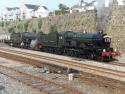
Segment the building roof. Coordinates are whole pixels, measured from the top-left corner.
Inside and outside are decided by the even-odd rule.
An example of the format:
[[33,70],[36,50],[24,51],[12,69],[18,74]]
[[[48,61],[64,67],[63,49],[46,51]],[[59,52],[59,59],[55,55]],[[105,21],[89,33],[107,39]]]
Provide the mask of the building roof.
[[41,6],[45,9],[47,10],[49,9],[45,6]]
[[77,5],[72,6],[71,9],[78,8],[83,8],[85,6],[81,6],[77,4]]
[[[46,10],[47,10],[49,9],[45,6],[36,5],[28,4],[23,4],[29,9],[31,9],[35,11],[39,9],[41,7],[42,7]],[[17,10],[21,8],[19,7],[6,7],[6,10],[8,11]]]
[[[25,4],[25,6],[29,9],[33,9],[35,11],[39,9],[40,5],[35,5],[29,4]],[[47,10],[49,9],[45,6],[41,6],[45,9]]]
[[94,6],[94,2],[90,2],[92,3],[89,3],[85,6]]
[[26,4],[24,5],[29,9],[37,10],[40,6],[38,5]]
[[7,7],[6,9],[9,11],[16,10],[20,8],[18,7],[12,7],[14,8]]
[[94,5],[94,1],[90,2],[92,3],[83,2],[83,4],[79,5],[79,4],[72,6],[71,9],[78,8],[84,8],[89,6],[93,6]]

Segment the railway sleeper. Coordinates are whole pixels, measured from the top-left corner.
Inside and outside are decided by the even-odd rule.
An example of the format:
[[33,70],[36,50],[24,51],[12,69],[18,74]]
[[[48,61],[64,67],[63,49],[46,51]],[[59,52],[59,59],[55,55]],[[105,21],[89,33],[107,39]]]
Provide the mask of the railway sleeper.
[[[50,94],[66,94],[64,91],[58,91],[52,90],[54,91],[50,91]],[[68,94],[70,93],[66,93]]]
[[34,86],[41,89],[42,88],[46,90],[48,90],[46,89],[51,87],[45,84],[31,84]]

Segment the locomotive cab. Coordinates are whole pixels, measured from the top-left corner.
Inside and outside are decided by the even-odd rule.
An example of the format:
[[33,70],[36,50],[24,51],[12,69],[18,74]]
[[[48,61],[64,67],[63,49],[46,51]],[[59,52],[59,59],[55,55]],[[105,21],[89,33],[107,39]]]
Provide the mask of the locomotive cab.
[[105,37],[104,35],[104,41],[108,43],[111,43],[111,36],[106,35]]
[[111,42],[111,38],[113,37],[106,35],[104,37],[103,35],[103,40],[105,45],[103,46],[107,47],[110,47]]
[[103,38],[104,43],[105,45],[104,44],[105,49],[102,50],[101,56],[104,57],[108,57],[109,59],[113,57],[118,56],[120,55],[119,51],[115,50],[114,49],[110,47],[112,37],[107,35],[104,35]]

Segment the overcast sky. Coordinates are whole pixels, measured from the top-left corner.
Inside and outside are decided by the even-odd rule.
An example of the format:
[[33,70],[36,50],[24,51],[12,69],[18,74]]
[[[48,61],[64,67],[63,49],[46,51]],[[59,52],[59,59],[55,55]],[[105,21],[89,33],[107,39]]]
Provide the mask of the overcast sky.
[[[35,4],[45,5],[46,6],[51,10],[57,9],[57,8],[59,4],[59,3],[63,3],[69,6],[71,6],[77,3],[78,3],[79,0],[0,0],[0,6],[1,12],[3,8],[6,7],[13,7],[18,6],[24,3]],[[93,0],[83,0],[89,2]]]

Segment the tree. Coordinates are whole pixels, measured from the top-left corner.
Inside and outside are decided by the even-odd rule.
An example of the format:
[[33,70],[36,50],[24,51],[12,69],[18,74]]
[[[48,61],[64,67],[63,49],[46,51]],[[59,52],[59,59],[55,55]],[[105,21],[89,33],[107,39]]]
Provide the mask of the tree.
[[58,30],[57,29],[57,25],[55,24],[53,25],[51,25],[50,30],[50,32],[57,32]]
[[67,7],[67,6],[63,4],[60,4],[58,5],[59,9],[54,11],[55,16],[56,15],[60,15],[67,14],[69,13],[69,7]]
[[62,14],[60,10],[55,10],[55,15],[61,15]]
[[63,4],[59,4],[59,7],[58,5],[60,12],[61,10],[61,14],[65,14],[69,13],[69,7],[67,7],[67,6]]
[[50,11],[49,16],[53,16],[53,12],[51,12]]
[[60,10],[64,9],[68,9],[69,8],[65,5],[61,3],[61,4],[58,5],[58,6]]

